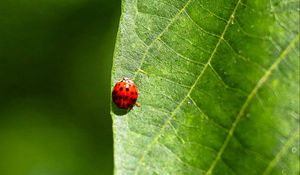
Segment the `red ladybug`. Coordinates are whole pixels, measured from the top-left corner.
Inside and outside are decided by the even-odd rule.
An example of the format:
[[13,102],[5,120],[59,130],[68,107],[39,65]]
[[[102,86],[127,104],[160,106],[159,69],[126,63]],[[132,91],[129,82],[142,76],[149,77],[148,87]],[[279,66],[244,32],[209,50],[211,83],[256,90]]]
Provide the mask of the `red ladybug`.
[[128,78],[124,78],[115,84],[112,94],[113,101],[119,108],[124,109],[131,109],[134,105],[139,106],[139,105],[140,104],[136,103],[138,96],[138,90],[134,82]]

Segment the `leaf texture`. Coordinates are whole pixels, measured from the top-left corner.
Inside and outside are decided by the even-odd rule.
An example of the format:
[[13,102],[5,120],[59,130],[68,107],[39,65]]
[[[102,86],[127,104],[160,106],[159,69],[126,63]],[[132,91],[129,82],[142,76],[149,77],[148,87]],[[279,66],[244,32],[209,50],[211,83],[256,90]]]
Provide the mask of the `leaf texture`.
[[299,1],[256,0],[122,0],[122,13],[116,45],[112,73],[112,88],[117,81],[123,77],[129,77],[135,81],[139,89],[139,102],[141,106],[123,114],[119,113],[117,107],[112,104],[111,112],[113,120],[115,155],[115,174],[123,174],[223,174],[299,174],[299,13]]

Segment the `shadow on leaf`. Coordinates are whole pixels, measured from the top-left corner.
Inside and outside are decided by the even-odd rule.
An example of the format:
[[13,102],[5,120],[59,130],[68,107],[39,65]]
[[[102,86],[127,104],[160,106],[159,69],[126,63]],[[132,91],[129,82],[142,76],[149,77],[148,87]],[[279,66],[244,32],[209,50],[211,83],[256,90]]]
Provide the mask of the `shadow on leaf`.
[[122,109],[117,106],[113,101],[111,101],[112,105],[112,112],[116,115],[120,115],[121,116],[126,114],[130,111],[131,111],[132,108],[128,109],[130,110],[126,109]]

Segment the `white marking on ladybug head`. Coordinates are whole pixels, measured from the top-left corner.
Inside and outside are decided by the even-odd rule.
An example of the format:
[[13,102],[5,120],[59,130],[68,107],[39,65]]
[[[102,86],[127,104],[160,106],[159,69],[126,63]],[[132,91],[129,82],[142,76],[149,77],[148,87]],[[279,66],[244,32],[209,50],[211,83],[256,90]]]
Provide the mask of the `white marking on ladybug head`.
[[135,83],[133,81],[126,77],[123,77],[121,81],[124,82],[126,82],[131,84]]
[[124,77],[119,81],[125,82],[131,79],[128,79],[130,78],[125,77]]

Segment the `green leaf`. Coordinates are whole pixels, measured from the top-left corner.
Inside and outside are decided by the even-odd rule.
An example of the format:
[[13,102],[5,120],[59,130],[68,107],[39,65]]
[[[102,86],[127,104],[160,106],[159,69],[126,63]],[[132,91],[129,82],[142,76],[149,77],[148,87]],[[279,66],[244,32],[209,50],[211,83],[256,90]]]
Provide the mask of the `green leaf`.
[[135,107],[127,113],[119,110],[112,104],[115,153],[115,174],[172,174],[286,174],[299,174],[299,31],[299,1],[257,0],[123,0],[122,11],[112,71],[112,88],[117,81],[123,77],[129,77],[135,81],[139,89],[139,102],[141,107]]

